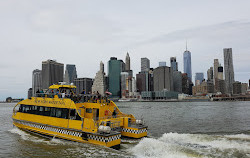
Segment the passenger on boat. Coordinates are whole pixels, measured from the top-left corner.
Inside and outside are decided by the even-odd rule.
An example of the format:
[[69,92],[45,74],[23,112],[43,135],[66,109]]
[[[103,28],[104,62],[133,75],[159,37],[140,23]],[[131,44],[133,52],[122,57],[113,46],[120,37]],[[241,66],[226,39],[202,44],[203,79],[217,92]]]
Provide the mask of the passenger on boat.
[[82,90],[81,94],[85,94],[85,90],[83,88],[83,92]]
[[40,92],[40,97],[44,97],[45,95],[44,96],[44,91],[42,89]]
[[115,106],[113,113],[112,114],[113,118],[116,118],[117,112],[116,113],[116,108]]

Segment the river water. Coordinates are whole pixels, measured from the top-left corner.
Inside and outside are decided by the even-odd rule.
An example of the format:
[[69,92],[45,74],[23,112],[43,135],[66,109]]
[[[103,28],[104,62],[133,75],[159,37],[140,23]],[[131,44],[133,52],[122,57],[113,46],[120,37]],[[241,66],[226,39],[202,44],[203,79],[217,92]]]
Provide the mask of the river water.
[[125,113],[131,113],[138,118],[143,118],[148,127],[148,137],[139,140],[133,139],[122,139],[121,150],[116,150],[96,145],[86,144],[56,139],[47,139],[30,134],[13,127],[12,122],[12,109],[15,104],[0,103],[0,108],[0,157],[90,157],[157,157],[162,158],[211,157],[225,158],[232,157],[241,158],[250,157],[250,102],[125,102],[117,104],[121,111]]

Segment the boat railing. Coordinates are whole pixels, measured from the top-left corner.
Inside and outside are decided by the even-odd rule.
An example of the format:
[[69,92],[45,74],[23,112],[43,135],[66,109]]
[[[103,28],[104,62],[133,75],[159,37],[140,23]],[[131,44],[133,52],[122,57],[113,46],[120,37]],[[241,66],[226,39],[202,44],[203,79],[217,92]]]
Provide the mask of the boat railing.
[[120,125],[121,121],[117,120],[106,120],[106,118],[102,117],[104,118],[99,118],[99,120],[93,120],[94,122],[95,127],[97,128],[101,125],[105,125],[110,127],[111,129],[115,129],[120,127]]

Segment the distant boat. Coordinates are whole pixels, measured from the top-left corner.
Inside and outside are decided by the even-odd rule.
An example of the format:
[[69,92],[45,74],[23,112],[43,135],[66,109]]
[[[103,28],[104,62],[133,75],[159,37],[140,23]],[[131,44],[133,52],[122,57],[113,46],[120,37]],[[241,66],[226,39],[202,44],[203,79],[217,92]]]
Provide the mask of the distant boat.
[[122,98],[117,101],[122,102],[131,102],[133,100],[129,98]]

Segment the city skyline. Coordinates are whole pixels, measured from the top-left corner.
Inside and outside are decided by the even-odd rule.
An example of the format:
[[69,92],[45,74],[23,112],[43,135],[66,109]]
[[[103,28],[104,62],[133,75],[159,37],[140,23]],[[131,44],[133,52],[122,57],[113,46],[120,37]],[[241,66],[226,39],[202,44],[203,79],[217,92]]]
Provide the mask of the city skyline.
[[[192,76],[197,72],[204,72],[205,75],[207,70],[212,64],[214,59],[218,59],[223,66],[223,48],[233,48],[233,53],[235,80],[247,83],[249,79],[250,73],[248,69],[249,65],[248,61],[250,57],[249,53],[250,47],[248,44],[249,37],[245,35],[250,33],[250,12],[248,8],[250,2],[242,1],[233,2],[223,1],[219,1],[199,2],[195,1],[183,2],[181,6],[177,2],[165,1],[160,1],[156,3],[149,1],[144,2],[142,6],[140,2],[119,2],[107,3],[94,1],[89,1],[85,3],[79,1],[75,3],[63,2],[58,6],[56,1],[51,1],[47,3],[40,1],[35,2],[31,1],[22,2],[16,1],[2,1],[0,11],[3,16],[0,30],[2,35],[0,39],[2,41],[1,54],[2,59],[0,69],[0,88],[1,101],[8,96],[19,97],[23,97],[27,96],[27,88],[31,87],[32,79],[31,72],[35,69],[41,69],[40,62],[49,59],[55,59],[59,62],[66,64],[76,64],[79,77],[94,77],[99,68],[99,62],[104,60],[106,65],[110,57],[115,56],[120,59],[124,59],[124,54],[128,51],[131,59],[131,68],[135,74],[140,71],[140,58],[147,57],[150,61],[151,67],[157,68],[159,61],[166,61],[168,67],[170,57],[175,56],[178,62],[179,71],[183,71],[183,67],[182,54],[185,49],[185,41],[187,38],[189,45],[189,49],[192,53]],[[222,7],[231,12],[221,12]],[[130,12],[127,11],[126,7],[130,7]],[[148,13],[149,7],[152,11]],[[7,60],[3,59],[11,59],[11,62]],[[106,66],[104,71],[107,72]]]

